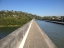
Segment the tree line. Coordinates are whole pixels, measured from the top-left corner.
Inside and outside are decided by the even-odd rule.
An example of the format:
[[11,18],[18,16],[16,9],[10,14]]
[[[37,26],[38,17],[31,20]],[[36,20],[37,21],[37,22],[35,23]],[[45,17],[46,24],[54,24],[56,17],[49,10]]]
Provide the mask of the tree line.
[[45,16],[41,19],[44,20],[56,21],[64,22],[64,16]]
[[19,11],[15,11],[11,10],[11,11],[6,10],[2,10],[1,12],[0,10],[0,27],[6,27],[11,26],[9,27],[14,26],[12,27],[17,26],[21,26],[26,23],[33,19],[34,18],[40,20],[60,20],[64,21],[64,16],[62,16],[59,18],[56,16],[46,16],[42,17],[35,14],[35,15],[30,13]]
[[42,18],[39,16],[28,13],[20,11],[12,11],[14,10],[10,11],[6,10],[7,11],[3,10],[1,11],[0,12],[0,27],[6,27],[11,26],[9,27],[16,26],[21,26],[26,23],[33,19],[33,18],[40,19]]
[[0,26],[20,26],[26,23],[32,19],[34,17],[30,17],[30,15],[29,14],[17,11],[0,11]]

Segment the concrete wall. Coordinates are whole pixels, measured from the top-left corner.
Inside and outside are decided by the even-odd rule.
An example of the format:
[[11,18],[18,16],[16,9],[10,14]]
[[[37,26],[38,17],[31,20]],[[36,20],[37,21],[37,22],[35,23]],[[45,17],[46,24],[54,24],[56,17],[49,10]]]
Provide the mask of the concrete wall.
[[18,48],[22,39],[23,39],[23,37],[25,34],[27,30],[28,29],[31,22],[32,21],[29,22],[23,26],[14,31],[13,32],[2,39],[0,41],[0,48]]

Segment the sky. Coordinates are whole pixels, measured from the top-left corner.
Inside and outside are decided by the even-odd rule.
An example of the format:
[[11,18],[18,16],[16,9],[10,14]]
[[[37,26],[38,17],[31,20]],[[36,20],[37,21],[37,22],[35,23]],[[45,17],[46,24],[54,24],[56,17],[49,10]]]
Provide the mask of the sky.
[[0,10],[9,10],[20,11],[27,12],[33,14],[35,14],[41,16],[64,16],[64,0],[0,0]]

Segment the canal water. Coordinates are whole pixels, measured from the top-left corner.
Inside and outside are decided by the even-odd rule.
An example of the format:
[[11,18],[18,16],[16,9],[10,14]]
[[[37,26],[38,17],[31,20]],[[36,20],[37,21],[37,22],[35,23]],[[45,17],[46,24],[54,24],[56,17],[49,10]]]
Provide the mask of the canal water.
[[[64,48],[64,25],[52,23],[39,20],[36,20],[37,23],[40,27],[49,37],[52,41],[57,47],[58,48]],[[0,27],[0,39],[1,39],[12,32],[13,31],[19,27]]]
[[9,34],[18,28],[19,27],[0,27],[0,39],[1,39]]
[[40,27],[49,37],[52,41],[57,47],[58,48],[64,48],[64,25],[52,23],[39,20],[36,20],[37,23]]

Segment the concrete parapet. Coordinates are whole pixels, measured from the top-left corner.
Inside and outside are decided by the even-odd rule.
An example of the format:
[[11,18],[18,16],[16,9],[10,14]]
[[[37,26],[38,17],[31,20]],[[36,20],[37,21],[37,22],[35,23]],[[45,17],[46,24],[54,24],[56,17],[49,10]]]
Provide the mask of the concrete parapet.
[[[37,23],[34,21],[34,19],[23,26],[12,32],[11,34],[7,35],[7,36],[0,40],[0,48],[29,48],[30,47],[31,48],[32,47],[32,48],[57,48],[47,35],[44,33],[44,31],[38,26]],[[28,43],[28,42],[30,42]],[[30,41],[29,40],[30,40]],[[29,44],[30,43],[30,44]]]
[[18,48],[22,39],[23,39],[23,37],[25,34],[31,22],[32,21],[29,22],[26,24],[17,29],[18,30],[13,31],[13,32],[2,39],[0,41],[0,48]]
[[26,40],[23,48],[57,48],[55,45],[45,33],[37,24],[33,19],[33,21],[30,29]]

